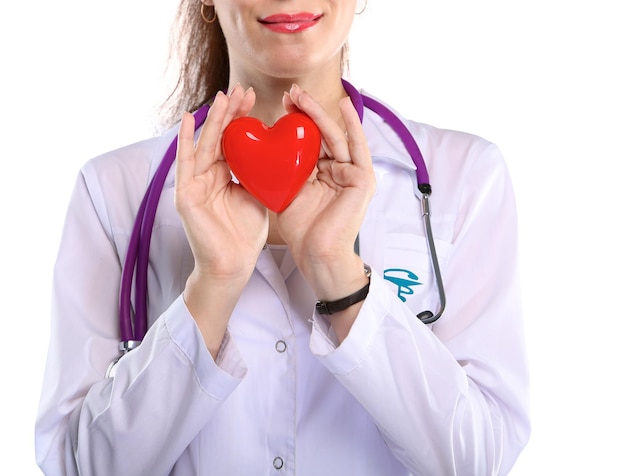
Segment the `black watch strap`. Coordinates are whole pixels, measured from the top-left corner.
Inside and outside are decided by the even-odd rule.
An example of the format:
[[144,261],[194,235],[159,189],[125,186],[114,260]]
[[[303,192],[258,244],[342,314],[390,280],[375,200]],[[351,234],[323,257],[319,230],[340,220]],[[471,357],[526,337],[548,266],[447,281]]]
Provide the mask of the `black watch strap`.
[[371,269],[368,265],[364,265],[364,270],[365,274],[368,279],[368,283],[365,286],[354,293],[338,300],[328,302],[324,301],[317,301],[316,306],[316,313],[323,315],[330,315],[342,311],[355,304],[364,300],[367,296],[369,292]]

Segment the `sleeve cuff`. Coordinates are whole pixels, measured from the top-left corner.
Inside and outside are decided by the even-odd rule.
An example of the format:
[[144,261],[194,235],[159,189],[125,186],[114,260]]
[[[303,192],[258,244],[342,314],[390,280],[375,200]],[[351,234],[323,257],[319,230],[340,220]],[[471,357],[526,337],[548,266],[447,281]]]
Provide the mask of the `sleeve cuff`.
[[372,344],[379,329],[388,312],[389,305],[388,301],[389,295],[382,278],[376,273],[372,272],[370,284],[370,291],[367,297],[363,302],[361,309],[346,339],[339,345],[328,320],[315,312],[312,321],[313,327],[310,342],[310,349],[333,374],[344,375],[349,373],[357,367],[362,360],[366,357],[368,349]]
[[215,362],[207,349],[199,329],[184,302],[181,294],[172,304],[163,317],[165,321],[165,326],[173,342],[191,362],[200,384],[210,395],[219,400],[223,400],[232,392],[245,376],[247,371],[244,361],[233,340],[227,332],[220,348],[216,361]]

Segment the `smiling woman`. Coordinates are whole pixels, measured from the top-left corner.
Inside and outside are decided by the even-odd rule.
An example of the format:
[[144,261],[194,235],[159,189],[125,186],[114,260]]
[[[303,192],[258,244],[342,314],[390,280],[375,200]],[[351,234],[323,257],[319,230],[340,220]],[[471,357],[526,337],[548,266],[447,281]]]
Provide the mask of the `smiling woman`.
[[[123,474],[132,460],[135,474],[257,474],[272,471],[324,475],[507,474],[528,440],[527,373],[518,280],[515,201],[506,165],[497,146],[477,136],[435,128],[399,116],[381,101],[358,91],[345,78],[346,45],[358,6],[354,0],[238,0],[182,0],[176,20],[181,71],[166,111],[172,127],[155,137],[103,154],[83,164],[74,188],[55,265],[51,340],[36,429],[37,461],[46,474]],[[310,175],[300,182],[288,203],[268,204],[246,183],[248,167],[229,160],[229,131],[246,117],[270,125],[297,114],[307,118],[293,127],[297,139],[305,128],[318,132]],[[270,150],[245,152],[269,171],[281,154],[279,140]],[[424,322],[415,316],[439,305],[443,281],[448,304],[440,320]],[[119,317],[128,313],[146,317],[126,326],[120,341]],[[431,221],[430,190],[437,191]],[[134,219],[153,209],[148,221]],[[136,252],[137,240],[150,245]]]

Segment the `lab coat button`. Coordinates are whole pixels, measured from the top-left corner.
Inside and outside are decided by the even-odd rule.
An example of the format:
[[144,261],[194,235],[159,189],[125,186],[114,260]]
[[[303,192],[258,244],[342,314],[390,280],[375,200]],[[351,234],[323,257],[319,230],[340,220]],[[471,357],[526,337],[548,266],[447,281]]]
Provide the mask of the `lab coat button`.
[[287,348],[287,344],[282,340],[278,340],[275,345],[276,352],[283,353],[285,352]]
[[273,464],[274,468],[278,470],[283,468],[284,462],[282,458],[280,457],[276,457],[275,459],[274,457]]

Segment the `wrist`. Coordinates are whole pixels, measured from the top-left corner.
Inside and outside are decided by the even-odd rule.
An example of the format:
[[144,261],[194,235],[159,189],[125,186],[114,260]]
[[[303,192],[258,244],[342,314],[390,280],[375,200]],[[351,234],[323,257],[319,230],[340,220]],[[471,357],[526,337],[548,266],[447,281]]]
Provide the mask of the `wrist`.
[[215,359],[220,348],[227,328],[230,317],[247,282],[247,279],[232,277],[228,279],[217,278],[193,271],[188,279],[182,294],[186,307],[196,323],[203,337],[206,347]]
[[341,298],[332,301],[324,300],[318,300],[316,304],[316,311],[318,314],[325,315],[335,314],[341,312],[362,301],[366,298],[369,292],[371,269],[368,264],[364,264],[363,273],[368,282],[365,285],[356,291]]
[[304,265],[300,264],[298,266],[303,275],[313,290],[318,300],[325,301],[335,301],[351,294],[358,290],[367,284],[368,280],[364,272],[364,264],[361,258],[353,252],[350,256],[329,258],[324,260],[310,261]]

